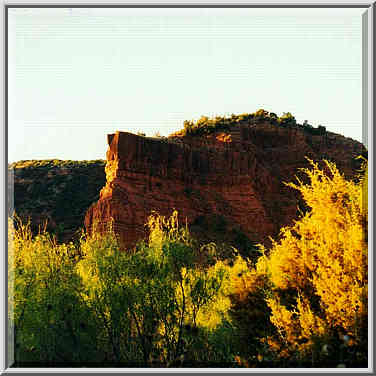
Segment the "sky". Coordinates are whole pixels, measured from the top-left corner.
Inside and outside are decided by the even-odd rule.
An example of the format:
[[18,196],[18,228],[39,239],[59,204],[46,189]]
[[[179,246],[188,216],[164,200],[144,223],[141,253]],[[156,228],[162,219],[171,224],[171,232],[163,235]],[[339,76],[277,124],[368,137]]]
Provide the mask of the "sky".
[[301,124],[305,119],[314,126],[323,125],[330,131],[362,141],[362,14],[366,10],[357,8],[278,9],[274,8],[207,9],[109,8],[54,8],[9,8],[8,48],[8,162],[29,159],[67,159],[76,160],[105,159],[107,134],[117,131],[142,132],[151,137],[158,132],[165,136],[182,128],[184,120],[198,119],[203,115],[209,116],[251,113],[261,108],[281,115],[285,112],[291,112]]

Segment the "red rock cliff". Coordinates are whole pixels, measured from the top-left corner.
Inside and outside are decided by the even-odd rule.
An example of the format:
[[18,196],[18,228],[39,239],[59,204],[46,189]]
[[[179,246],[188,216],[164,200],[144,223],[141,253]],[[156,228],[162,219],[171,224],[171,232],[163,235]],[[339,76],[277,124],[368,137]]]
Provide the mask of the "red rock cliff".
[[125,246],[131,246],[145,235],[145,222],[153,209],[163,215],[170,215],[173,209],[177,209],[181,218],[191,224],[201,216],[216,214],[226,219],[228,223],[239,228],[251,239],[256,242],[265,241],[269,235],[276,236],[281,226],[289,224],[297,217],[297,206],[299,198],[296,192],[284,185],[283,181],[292,181],[300,168],[309,166],[305,156],[317,161],[325,158],[335,162],[341,171],[349,177],[354,175],[357,164],[355,157],[365,152],[363,145],[351,139],[328,132],[323,135],[312,135],[296,127],[283,128],[264,122],[256,125],[242,124],[231,127],[228,131],[219,131],[207,136],[190,136],[159,139],[144,137],[124,132],[108,135],[108,145],[106,171],[107,183],[100,193],[100,200],[91,206],[86,214],[85,225],[88,230],[95,221],[102,228],[112,217],[115,231]]

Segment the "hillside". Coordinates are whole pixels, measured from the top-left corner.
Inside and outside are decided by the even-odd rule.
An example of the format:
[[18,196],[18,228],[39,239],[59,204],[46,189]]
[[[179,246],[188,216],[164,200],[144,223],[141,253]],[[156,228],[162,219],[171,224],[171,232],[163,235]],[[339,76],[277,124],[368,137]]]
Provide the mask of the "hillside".
[[38,227],[43,225],[47,221],[49,231],[58,235],[59,240],[64,241],[70,240],[78,229],[83,228],[83,222],[87,208],[99,198],[99,192],[105,183],[105,176],[104,167],[106,162],[102,160],[90,161],[33,160],[15,162],[8,166],[8,200],[9,216],[13,211],[25,221],[30,218],[34,233],[38,231]]

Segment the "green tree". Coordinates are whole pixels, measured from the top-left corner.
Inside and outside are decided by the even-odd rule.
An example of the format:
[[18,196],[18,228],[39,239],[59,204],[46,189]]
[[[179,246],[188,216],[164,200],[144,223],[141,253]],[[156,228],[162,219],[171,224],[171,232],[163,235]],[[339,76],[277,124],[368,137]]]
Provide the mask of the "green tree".
[[[9,264],[8,269],[10,314],[9,318],[14,335],[15,362],[81,362],[96,358],[95,349],[92,345],[94,333],[90,327],[90,313],[80,298],[82,287],[79,277],[75,274],[74,270],[77,254],[72,243],[66,244],[57,244],[55,238],[42,230],[38,236],[33,237],[30,228],[30,223],[24,224],[16,218],[16,230],[10,220],[9,225]],[[86,330],[82,330],[82,325],[86,326]]]
[[150,232],[148,241],[139,243],[136,251],[121,251],[114,235],[111,231],[104,235],[100,235],[95,231],[83,241],[81,248],[85,257],[77,264],[77,269],[83,280],[86,287],[85,300],[94,312],[100,323],[102,330],[100,336],[102,344],[111,360],[119,362],[131,362],[150,366],[156,360],[159,364],[170,365],[185,354],[193,352],[193,348],[198,345],[197,340],[190,333],[201,328],[213,329],[221,323],[222,315],[228,310],[230,302],[225,297],[226,282],[228,275],[225,265],[212,257],[213,265],[205,266],[197,264],[198,256],[187,228],[179,226],[177,211],[169,219],[155,214],[151,215],[148,222]]

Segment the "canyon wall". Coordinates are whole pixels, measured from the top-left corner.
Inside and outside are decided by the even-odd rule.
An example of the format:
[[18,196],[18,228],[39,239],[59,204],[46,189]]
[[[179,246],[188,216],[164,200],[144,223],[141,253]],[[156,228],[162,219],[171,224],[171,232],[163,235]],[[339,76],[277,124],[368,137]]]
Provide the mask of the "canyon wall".
[[109,221],[113,221],[114,228],[124,247],[131,247],[146,235],[145,222],[153,210],[163,215],[170,215],[173,209],[178,210],[181,221],[197,229],[204,218],[214,215],[225,220],[227,232],[240,229],[252,242],[268,242],[268,236],[277,236],[280,228],[291,223],[298,215],[298,205],[304,210],[300,196],[292,189],[282,183],[293,181],[300,168],[309,166],[306,157],[317,161],[327,159],[335,162],[340,170],[349,178],[355,177],[360,164],[356,157],[367,152],[362,144],[351,139],[329,132],[322,135],[313,135],[297,127],[279,127],[265,121],[258,124],[237,124],[225,131],[220,129],[209,135],[162,138],[145,137],[125,132],[117,132],[108,136],[106,172],[106,184],[101,190],[99,200],[90,207],[85,216],[85,227],[90,230],[95,222],[102,231]]

